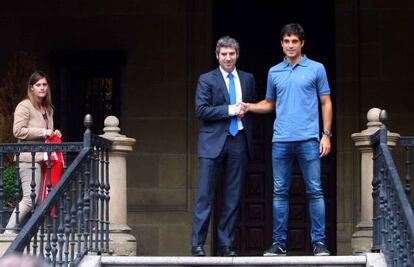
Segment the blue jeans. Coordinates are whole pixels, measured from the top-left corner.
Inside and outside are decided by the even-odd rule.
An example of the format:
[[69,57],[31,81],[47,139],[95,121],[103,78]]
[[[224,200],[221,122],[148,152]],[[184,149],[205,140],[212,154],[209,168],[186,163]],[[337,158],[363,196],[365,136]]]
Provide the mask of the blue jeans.
[[274,142],[272,146],[273,176],[274,174],[273,213],[273,242],[275,242],[286,245],[287,235],[287,230],[289,211],[289,202],[288,197],[291,184],[291,177],[293,161],[296,158],[302,171],[309,204],[309,210],[311,221],[311,242],[325,241],[325,205],[321,181],[319,150],[319,142],[315,139],[310,140],[294,142]]

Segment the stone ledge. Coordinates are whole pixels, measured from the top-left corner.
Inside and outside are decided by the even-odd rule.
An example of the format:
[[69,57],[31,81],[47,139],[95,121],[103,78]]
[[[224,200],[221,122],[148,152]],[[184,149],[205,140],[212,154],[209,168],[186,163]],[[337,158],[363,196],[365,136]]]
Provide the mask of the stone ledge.
[[336,265],[350,265],[365,266],[367,263],[367,256],[297,256],[275,257],[183,257],[179,257],[175,256],[167,257],[158,256],[154,257],[150,256],[146,257],[118,257],[102,256],[101,261],[102,265],[121,266],[153,265],[172,266],[193,265],[224,266],[239,266],[280,265]]

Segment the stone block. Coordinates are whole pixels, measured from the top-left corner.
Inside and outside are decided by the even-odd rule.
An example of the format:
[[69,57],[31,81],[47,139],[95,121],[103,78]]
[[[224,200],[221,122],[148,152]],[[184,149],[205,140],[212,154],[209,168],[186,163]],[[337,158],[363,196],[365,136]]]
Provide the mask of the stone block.
[[352,251],[350,241],[344,242],[337,241],[337,255],[352,255]]
[[371,251],[372,245],[372,240],[373,236],[372,235],[372,231],[368,230],[362,230],[355,232],[352,236],[351,247],[352,245],[352,253],[353,255],[360,254],[364,254]]
[[131,135],[130,137],[136,138],[137,141],[135,145],[136,151],[142,153],[150,153],[154,154],[158,153],[167,154],[182,154],[187,152],[187,130],[186,125],[187,123],[185,118],[155,118],[151,119],[129,119],[125,122],[128,126],[123,127],[124,131],[130,133],[139,133],[138,136]]
[[150,212],[153,211],[179,211],[187,208],[187,188],[177,189],[165,189],[155,188],[151,189],[133,188],[128,188],[128,209],[132,208],[137,210]]
[[159,184],[160,188],[186,188],[188,175],[187,174],[188,169],[187,166],[187,156],[184,154],[165,154],[160,157],[159,164]]
[[345,10],[337,11],[336,22],[337,22],[336,27],[336,33],[337,31],[336,37],[336,41],[338,45],[345,45],[347,46],[352,45],[352,46],[356,45],[357,40],[356,35],[357,37],[358,28],[354,25],[356,25],[355,21],[357,20],[357,17],[355,13],[355,10],[351,9],[352,10]]
[[159,183],[159,174],[160,154],[130,153],[127,158],[127,179],[128,187],[151,188],[158,187]]
[[136,238],[132,235],[128,233],[110,233],[110,240],[109,244],[110,250],[112,255],[117,256],[135,256],[137,252],[137,242]]
[[173,211],[163,210],[153,210],[149,212],[143,211],[134,210],[129,213],[128,221],[128,225],[132,227],[149,225],[154,226],[170,224],[171,225],[176,225],[191,224],[192,218],[192,210],[182,211],[177,211],[171,210]]
[[[395,57],[395,45],[398,43],[403,43],[407,42],[407,38],[403,38],[400,34],[404,33],[411,32],[412,13],[413,9],[407,9],[399,9],[387,10],[387,12],[383,12],[380,22],[382,26],[381,39],[381,58],[383,59],[381,72],[384,76],[384,80],[405,81],[413,81],[414,71],[410,66],[413,58],[411,49],[407,46],[402,45],[402,46],[398,48],[398,57]],[[394,66],[400,66],[397,68]]]
[[162,255],[177,256],[182,255],[190,255],[191,247],[191,225],[163,225],[160,229],[160,248],[159,250]]
[[341,92],[338,88],[338,82],[341,82],[355,79],[356,74],[356,67],[358,64],[357,52],[356,45],[352,44],[338,44],[336,48],[336,53],[337,65],[336,63],[337,73],[341,74],[336,76],[337,82],[337,93],[345,93],[345,91]]
[[373,43],[368,41],[360,45],[360,57],[364,59],[360,61],[360,78],[363,80],[377,80],[384,77],[379,76],[383,73],[381,70],[382,65],[383,67],[381,53],[383,53],[378,43]]
[[[360,12],[360,18],[359,30],[360,42],[367,44],[374,44],[378,45],[381,39],[382,33],[381,24],[380,22],[381,18],[381,14],[378,10],[374,9],[362,9]],[[372,62],[371,63],[372,66]]]
[[159,251],[158,247],[159,245],[159,230],[158,226],[147,225],[143,225],[135,226],[131,224],[130,225],[132,229],[131,234],[135,236],[137,241],[136,243],[137,247],[137,255],[142,256],[151,256],[158,255]]
[[[129,91],[127,88],[126,96],[123,102],[125,103],[125,111],[130,116],[138,118],[150,118],[151,120],[155,119],[168,118],[185,117],[187,112],[186,107],[187,96],[186,93],[186,84],[180,81],[174,82],[152,82],[147,80],[137,82]],[[140,104],[136,105],[137,99],[141,99]],[[181,74],[183,80],[187,77]],[[180,69],[180,65],[175,67]],[[151,101],[145,101],[145,99],[149,99]],[[182,68],[185,67],[183,62]],[[153,68],[152,70],[146,70],[153,72]]]

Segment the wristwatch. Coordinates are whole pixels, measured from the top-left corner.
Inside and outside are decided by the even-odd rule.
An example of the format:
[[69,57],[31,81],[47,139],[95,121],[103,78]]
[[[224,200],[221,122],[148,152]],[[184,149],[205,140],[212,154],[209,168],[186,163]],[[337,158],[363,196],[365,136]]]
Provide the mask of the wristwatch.
[[324,130],[326,131],[322,131],[322,135],[325,135],[329,137],[332,137],[332,132],[328,130]]

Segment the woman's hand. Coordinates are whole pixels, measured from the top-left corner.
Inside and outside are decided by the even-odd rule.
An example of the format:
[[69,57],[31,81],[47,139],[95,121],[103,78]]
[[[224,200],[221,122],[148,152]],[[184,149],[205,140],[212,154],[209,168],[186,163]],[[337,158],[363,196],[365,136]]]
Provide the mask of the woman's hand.
[[60,131],[60,130],[57,129],[53,131],[52,129],[46,129],[46,137],[51,137],[49,136],[57,135],[60,139],[62,136],[62,135]]
[[53,133],[53,135],[57,135],[60,139],[62,136],[62,132],[61,134],[60,130],[56,129]]

